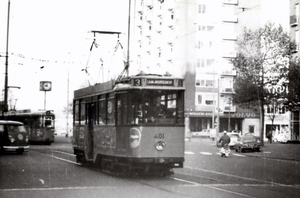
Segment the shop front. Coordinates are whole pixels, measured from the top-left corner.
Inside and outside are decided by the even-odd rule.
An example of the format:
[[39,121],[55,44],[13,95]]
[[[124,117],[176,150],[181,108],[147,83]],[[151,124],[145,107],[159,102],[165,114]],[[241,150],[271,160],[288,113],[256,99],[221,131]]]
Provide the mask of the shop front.
[[[219,113],[219,132],[228,131],[232,132],[233,131],[241,131],[241,134],[248,133],[252,133],[259,134],[259,117],[256,113],[248,112],[239,113],[235,112],[233,113]],[[191,133],[193,137],[214,137],[217,133],[217,114],[213,114],[212,112],[190,111],[185,113],[186,122],[186,130]],[[215,120],[215,122],[212,121]]]

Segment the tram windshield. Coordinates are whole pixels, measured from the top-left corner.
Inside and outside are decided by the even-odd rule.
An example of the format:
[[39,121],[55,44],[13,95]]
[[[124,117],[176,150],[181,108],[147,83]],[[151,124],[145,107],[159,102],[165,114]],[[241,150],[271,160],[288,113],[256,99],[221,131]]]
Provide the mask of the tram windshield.
[[183,92],[179,91],[163,90],[144,90],[140,91],[135,89],[131,94],[131,109],[135,111],[135,115],[133,115],[135,124],[154,124],[152,123],[159,124],[183,124]]

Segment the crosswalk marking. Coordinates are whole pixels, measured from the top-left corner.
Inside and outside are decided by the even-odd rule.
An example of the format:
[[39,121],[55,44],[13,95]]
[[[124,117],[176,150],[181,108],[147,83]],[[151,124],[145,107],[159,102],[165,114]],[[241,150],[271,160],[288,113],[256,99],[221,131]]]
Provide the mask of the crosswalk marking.
[[212,153],[208,152],[200,152],[200,154],[207,155],[212,155]]
[[192,155],[196,153],[193,152],[187,151],[185,151],[185,154],[192,154]]
[[233,155],[241,157],[247,157],[245,155],[237,154],[234,153]]
[[[229,154],[234,156],[241,157],[246,157],[246,155],[236,153],[232,153],[232,152]],[[204,155],[213,155],[213,153],[209,152],[199,152],[199,154]],[[190,155],[194,155],[197,153],[190,151],[185,151],[185,154]],[[214,153],[217,155],[221,155],[221,153],[219,152]]]

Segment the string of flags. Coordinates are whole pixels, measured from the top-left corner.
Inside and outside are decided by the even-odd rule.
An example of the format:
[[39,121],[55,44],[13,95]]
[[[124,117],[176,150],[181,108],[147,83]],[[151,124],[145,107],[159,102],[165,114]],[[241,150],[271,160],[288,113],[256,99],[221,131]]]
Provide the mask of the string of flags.
[[[83,62],[79,61],[75,61],[59,60],[42,59],[41,58],[29,57],[22,54],[16,53],[8,53],[8,56],[13,56],[19,58],[33,61],[37,61],[43,63],[48,63],[65,64],[84,64]],[[4,52],[0,52],[0,54],[4,54],[2,55],[0,55],[1,57],[5,57],[6,56]],[[23,63],[18,63],[18,65],[23,65]]]

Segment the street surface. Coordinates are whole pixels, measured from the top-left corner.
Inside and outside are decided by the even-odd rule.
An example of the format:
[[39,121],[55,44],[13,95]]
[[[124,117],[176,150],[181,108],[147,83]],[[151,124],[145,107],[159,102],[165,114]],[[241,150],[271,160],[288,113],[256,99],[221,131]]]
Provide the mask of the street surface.
[[77,163],[73,154],[70,139],[63,136],[56,136],[55,142],[49,146],[45,145],[30,145],[30,150],[22,155],[10,154],[0,155],[0,198],[12,197],[25,198],[51,198],[104,197],[109,198],[122,197],[136,197],[140,198],[155,197],[165,198],[200,197],[275,197],[299,197],[300,189],[300,144],[265,144],[260,153],[236,153],[233,149],[229,158],[221,158],[218,149],[213,141],[206,139],[195,138],[190,141],[186,141],[185,161],[183,169],[175,169],[175,174],[169,177],[151,177],[147,176],[129,177],[117,177],[106,174],[94,167],[83,166]]

